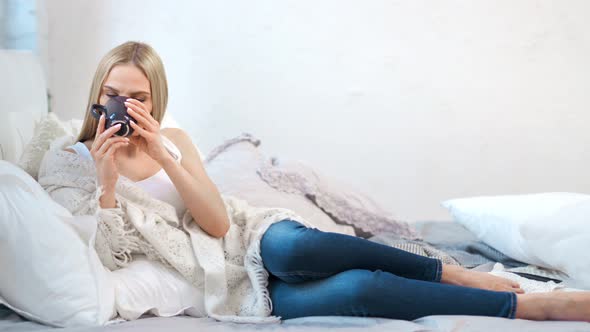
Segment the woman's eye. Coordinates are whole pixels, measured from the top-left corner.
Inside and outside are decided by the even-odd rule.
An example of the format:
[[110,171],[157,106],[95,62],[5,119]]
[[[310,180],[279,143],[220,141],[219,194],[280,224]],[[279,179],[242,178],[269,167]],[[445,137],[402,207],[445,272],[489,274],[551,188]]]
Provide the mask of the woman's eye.
[[115,97],[118,95],[110,94],[106,94],[106,96],[110,97],[113,98],[111,97]]

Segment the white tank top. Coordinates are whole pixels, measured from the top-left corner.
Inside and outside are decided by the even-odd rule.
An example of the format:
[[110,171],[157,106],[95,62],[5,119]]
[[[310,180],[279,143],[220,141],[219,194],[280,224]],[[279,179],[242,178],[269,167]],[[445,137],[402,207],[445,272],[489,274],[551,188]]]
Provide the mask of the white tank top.
[[[155,198],[168,203],[175,207],[179,219],[181,220],[186,210],[186,208],[181,196],[163,168],[155,174],[141,181],[134,182],[134,184],[140,187]],[[175,158],[177,162],[181,161],[182,156],[179,150],[174,143],[164,136],[161,135],[163,143],[168,152]],[[88,159],[92,159],[90,152],[84,143],[78,142],[75,144],[68,147],[71,148],[78,154]]]

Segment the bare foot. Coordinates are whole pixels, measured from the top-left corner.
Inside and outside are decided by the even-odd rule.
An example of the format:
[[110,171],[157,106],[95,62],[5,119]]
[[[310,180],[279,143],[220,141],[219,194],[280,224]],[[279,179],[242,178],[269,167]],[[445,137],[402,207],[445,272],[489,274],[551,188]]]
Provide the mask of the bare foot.
[[519,294],[517,298],[516,318],[536,320],[557,320],[580,321],[590,322],[590,292],[554,292],[550,293],[541,293]]
[[451,265],[443,265],[443,268],[441,282],[449,284],[495,291],[505,291],[519,293],[524,293],[517,282],[490,274],[485,272],[475,271],[469,270],[459,266]]

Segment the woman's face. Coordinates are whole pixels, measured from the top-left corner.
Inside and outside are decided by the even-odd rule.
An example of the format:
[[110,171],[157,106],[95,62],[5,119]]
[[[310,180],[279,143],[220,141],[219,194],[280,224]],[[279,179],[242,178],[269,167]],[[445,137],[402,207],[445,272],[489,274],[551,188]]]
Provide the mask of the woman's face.
[[[103,85],[101,91],[99,101],[100,104],[105,105],[109,98],[115,96],[125,96],[139,100],[141,102],[145,105],[145,108],[151,115],[152,111],[152,104],[150,82],[140,69],[132,64],[123,64],[121,65],[117,65],[112,68]],[[132,136],[136,136],[137,132],[135,130]]]

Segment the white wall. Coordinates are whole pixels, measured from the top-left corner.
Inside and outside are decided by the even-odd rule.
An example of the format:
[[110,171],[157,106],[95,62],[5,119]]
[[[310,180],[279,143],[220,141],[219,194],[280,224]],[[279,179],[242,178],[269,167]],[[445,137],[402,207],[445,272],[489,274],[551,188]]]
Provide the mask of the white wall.
[[102,55],[113,46],[130,39],[148,41],[158,50],[166,65],[171,93],[169,110],[205,153],[221,141],[246,131],[262,139],[262,149],[280,157],[301,159],[369,194],[401,218],[413,220],[450,218],[439,205],[440,200],[461,196],[552,191],[590,192],[590,156],[585,148],[590,140],[590,96],[590,1],[525,0],[517,1],[338,1],[183,1],[169,5],[157,0],[127,1],[77,1],[53,0],[46,4],[49,85],[53,96],[52,108],[62,117],[81,117],[95,66]]

